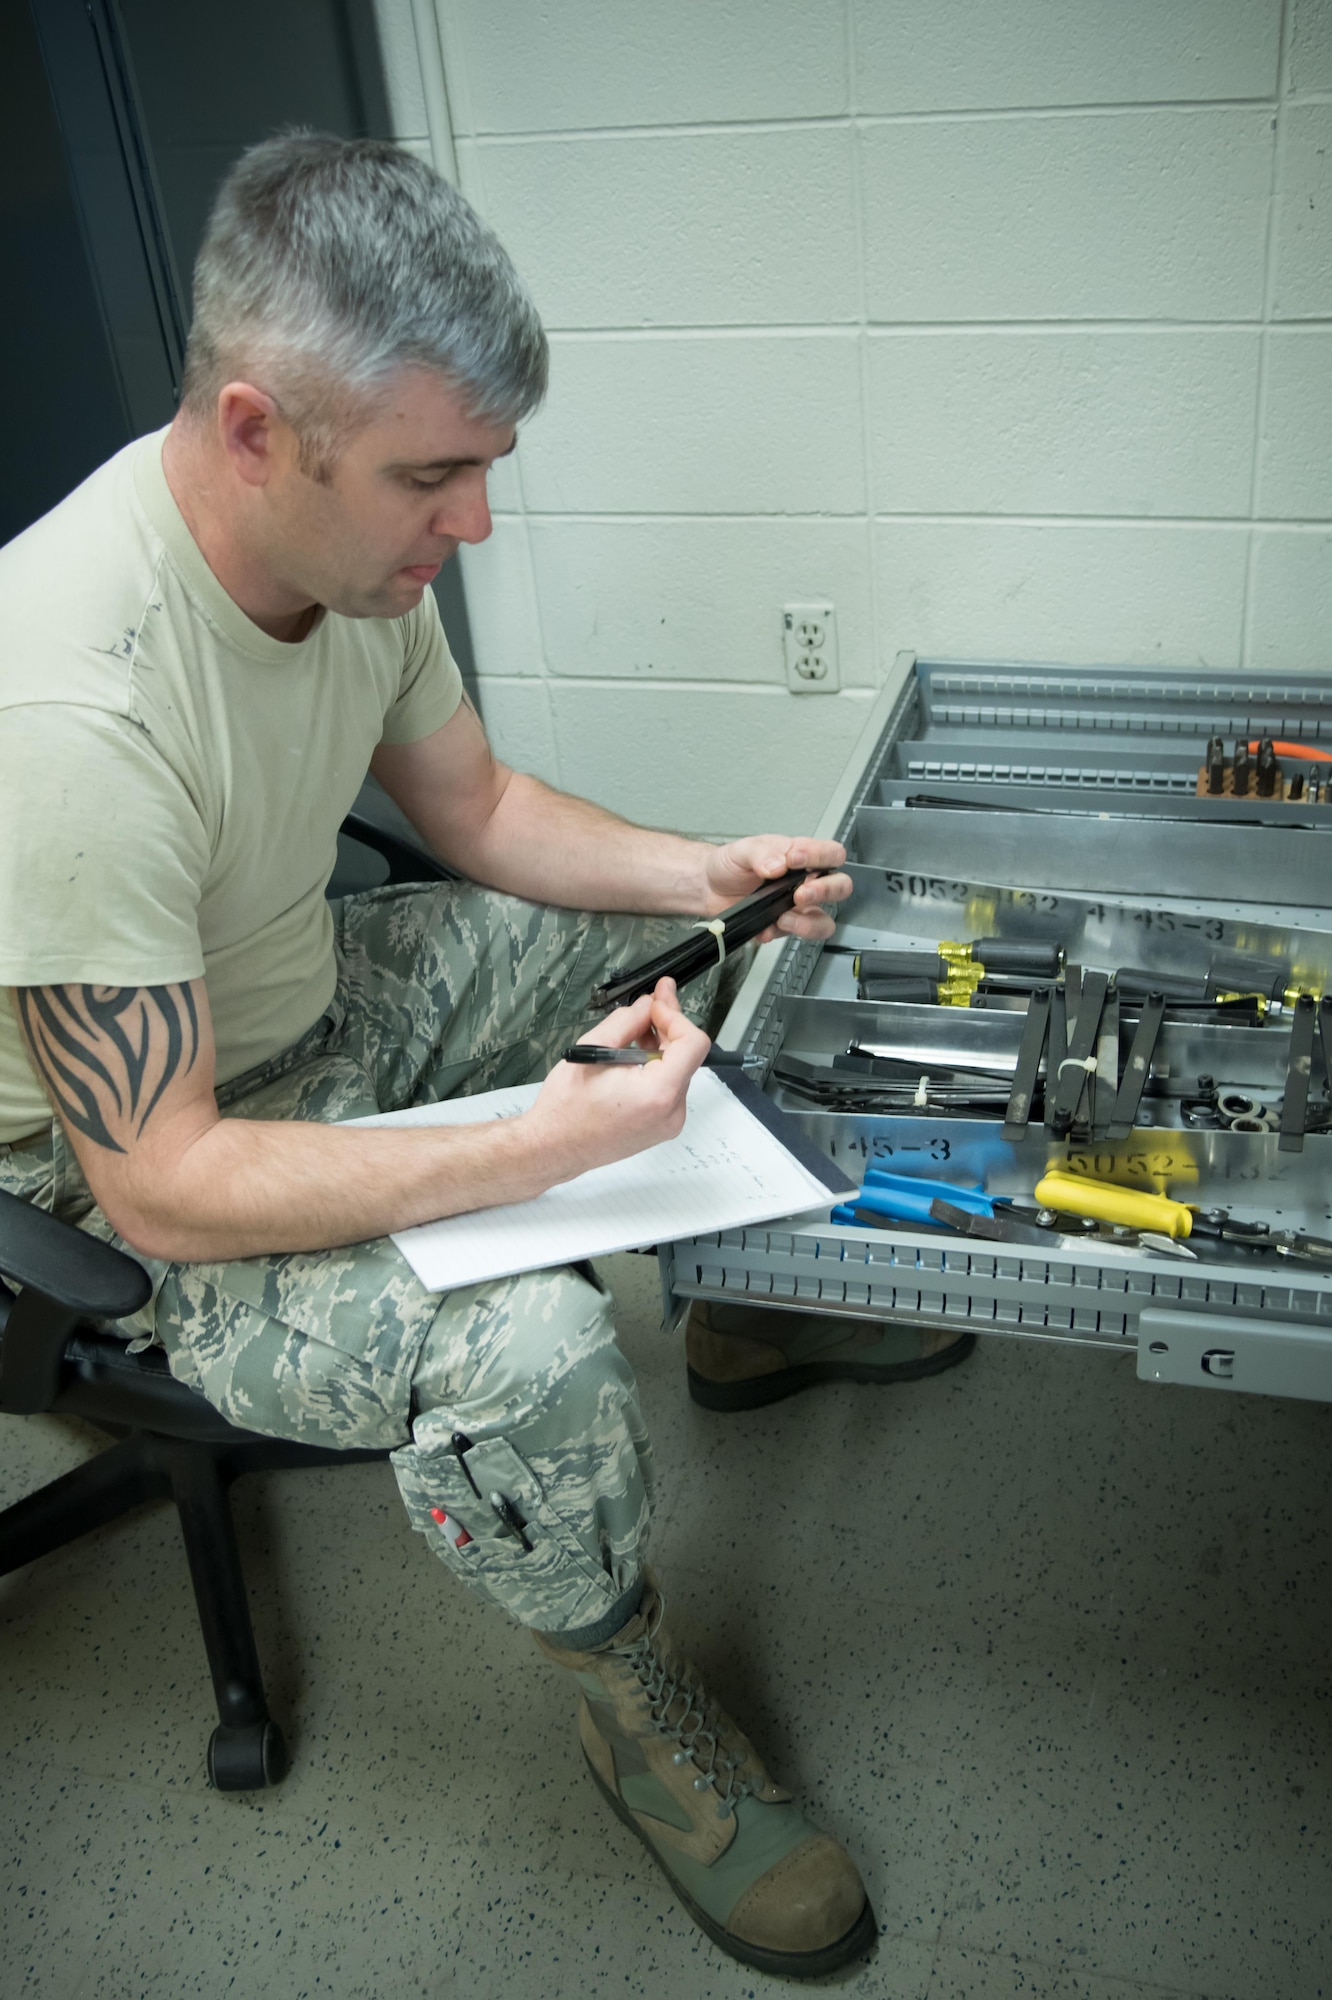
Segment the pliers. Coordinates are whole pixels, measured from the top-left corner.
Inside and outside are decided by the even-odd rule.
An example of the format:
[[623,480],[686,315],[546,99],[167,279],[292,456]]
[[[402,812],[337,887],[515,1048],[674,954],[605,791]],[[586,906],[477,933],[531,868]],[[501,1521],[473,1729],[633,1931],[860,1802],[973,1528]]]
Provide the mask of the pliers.
[[1085,1248],[1091,1241],[1102,1249],[1126,1251],[1142,1249],[1193,1260],[1196,1254],[1161,1232],[1130,1230],[1108,1237],[1097,1235],[1091,1226],[1071,1235],[1062,1232],[1048,1211],[1020,1207],[1008,1198],[987,1195],[979,1188],[869,1168],[858,1197],[831,1210],[834,1223],[885,1228],[892,1221],[931,1228],[940,1227],[988,1240],[1053,1248]]

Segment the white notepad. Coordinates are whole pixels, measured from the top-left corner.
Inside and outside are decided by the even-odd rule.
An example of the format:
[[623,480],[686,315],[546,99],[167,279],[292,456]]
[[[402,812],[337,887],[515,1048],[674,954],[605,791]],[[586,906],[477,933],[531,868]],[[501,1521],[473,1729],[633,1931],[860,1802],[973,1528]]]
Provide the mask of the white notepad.
[[[531,1200],[439,1220],[395,1233],[393,1239],[427,1289],[443,1291],[497,1277],[758,1222],[830,1205],[829,1189],[764,1127],[713,1072],[702,1068],[691,1080],[682,1134],[627,1159],[594,1169]],[[348,1122],[368,1126],[462,1125],[518,1115],[532,1104],[541,1086],[530,1084]]]

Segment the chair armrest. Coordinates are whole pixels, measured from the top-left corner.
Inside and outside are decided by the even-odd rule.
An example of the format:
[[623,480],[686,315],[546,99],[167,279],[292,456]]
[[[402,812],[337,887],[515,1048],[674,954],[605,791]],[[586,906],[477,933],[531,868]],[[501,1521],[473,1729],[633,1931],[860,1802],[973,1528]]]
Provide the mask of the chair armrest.
[[342,831],[347,837],[381,854],[389,864],[389,882],[396,883],[458,879],[455,873],[422,848],[381,826],[360,812],[352,810],[343,818]]
[[153,1290],[148,1273],[132,1256],[0,1189],[0,1275],[41,1292],[77,1314],[110,1319],[122,1318],[146,1304]]
[[0,1410],[19,1415],[51,1409],[59,1390],[61,1367],[69,1335],[83,1318],[116,1319],[136,1311],[151,1298],[152,1286],[148,1273],[131,1256],[0,1189],[0,1273],[24,1287],[16,1300],[8,1285],[0,1282]]

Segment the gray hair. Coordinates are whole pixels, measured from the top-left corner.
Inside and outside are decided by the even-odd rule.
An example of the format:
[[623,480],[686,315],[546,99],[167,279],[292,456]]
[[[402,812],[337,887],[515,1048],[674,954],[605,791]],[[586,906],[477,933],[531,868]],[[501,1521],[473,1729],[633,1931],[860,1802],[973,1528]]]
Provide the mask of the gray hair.
[[182,405],[198,416],[210,412],[226,380],[257,378],[298,434],[307,468],[319,475],[395,373],[406,366],[436,370],[463,389],[471,415],[499,424],[515,423],[539,404],[547,382],[547,343],[536,309],[499,240],[457,191],[422,162],[388,142],[291,131],[243,153],[219,190],[195,265],[193,319],[185,360]]

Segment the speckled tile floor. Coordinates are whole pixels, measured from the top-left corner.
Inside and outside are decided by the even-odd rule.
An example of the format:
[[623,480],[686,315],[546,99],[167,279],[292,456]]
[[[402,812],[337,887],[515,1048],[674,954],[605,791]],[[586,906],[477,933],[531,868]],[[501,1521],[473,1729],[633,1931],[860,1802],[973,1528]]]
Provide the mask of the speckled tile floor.
[[[900,1391],[825,1390],[739,1420],[705,1415],[686,1401],[680,1348],[658,1332],[655,1265],[627,1256],[606,1264],[656,1434],[663,1481],[656,1556],[709,1674],[781,1773],[852,1846],[870,1885],[882,1931],[874,1957],[831,1985],[870,2000],[1317,2000],[1332,1993],[1332,1511],[1327,1504],[1332,1408],[1140,1386],[1125,1356],[990,1340],[964,1368]],[[580,1767],[568,1691],[524,1639],[438,1574],[405,1524],[387,1466],[246,1481],[236,1501],[271,1700],[293,1743],[292,1773],[271,1793],[218,1795],[203,1776],[211,1697],[172,1517],[153,1509],[0,1583],[0,1992],[6,2000],[408,2000],[457,1992],[487,2000],[613,1995],[727,2000],[791,1990],[729,1962],[693,1930],[634,1840],[603,1809]],[[30,1489],[92,1449],[91,1435],[55,1421],[0,1419],[0,1503]]]

